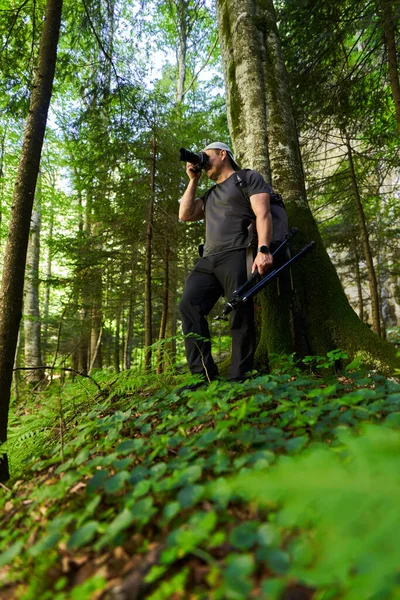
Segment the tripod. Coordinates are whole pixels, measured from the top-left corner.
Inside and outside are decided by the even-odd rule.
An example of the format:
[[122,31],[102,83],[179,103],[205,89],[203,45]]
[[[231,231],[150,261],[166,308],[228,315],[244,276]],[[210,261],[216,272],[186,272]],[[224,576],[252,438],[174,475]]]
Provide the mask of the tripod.
[[[227,315],[234,310],[240,305],[244,303],[257,294],[272,281],[276,279],[283,271],[290,267],[301,258],[313,250],[316,242],[312,241],[276,270],[275,268],[257,283],[253,285],[259,276],[257,268],[252,274],[248,280],[233,293],[233,298],[225,304],[222,315],[216,318],[220,320],[227,320]],[[277,256],[287,245],[291,238],[298,232],[298,227],[292,228],[283,241],[273,253],[273,257]]]

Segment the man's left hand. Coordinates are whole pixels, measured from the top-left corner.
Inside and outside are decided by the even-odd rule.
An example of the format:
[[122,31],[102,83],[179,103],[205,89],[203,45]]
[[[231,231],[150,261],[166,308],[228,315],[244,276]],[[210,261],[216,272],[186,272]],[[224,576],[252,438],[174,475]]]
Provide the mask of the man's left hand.
[[257,267],[259,273],[261,276],[267,273],[271,268],[273,264],[273,258],[271,253],[266,253],[258,252],[252,266],[252,271],[253,273]]

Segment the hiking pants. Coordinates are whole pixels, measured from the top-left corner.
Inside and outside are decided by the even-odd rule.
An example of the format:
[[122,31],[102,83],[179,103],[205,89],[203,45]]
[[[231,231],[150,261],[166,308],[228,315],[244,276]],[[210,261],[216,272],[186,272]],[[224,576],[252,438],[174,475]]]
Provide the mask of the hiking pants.
[[[235,290],[247,280],[246,255],[246,249],[238,249],[200,258],[186,280],[181,300],[179,306],[182,318],[183,334],[196,334],[206,339],[185,338],[185,348],[187,361],[192,374],[201,374],[211,379],[215,378],[219,373],[211,354],[211,346],[209,329],[206,317],[214,306],[218,299],[223,295],[230,301]],[[244,378],[245,374],[253,368],[253,361],[256,345],[255,334],[253,301],[250,300],[231,313],[232,360],[227,379],[235,379]]]

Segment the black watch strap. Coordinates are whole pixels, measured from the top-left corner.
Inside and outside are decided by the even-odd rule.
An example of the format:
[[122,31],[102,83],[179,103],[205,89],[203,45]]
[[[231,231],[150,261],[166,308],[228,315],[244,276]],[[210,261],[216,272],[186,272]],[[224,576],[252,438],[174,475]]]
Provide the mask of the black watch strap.
[[258,247],[258,252],[260,252],[264,254],[268,254],[270,253],[270,249],[269,246],[265,245],[262,245]]

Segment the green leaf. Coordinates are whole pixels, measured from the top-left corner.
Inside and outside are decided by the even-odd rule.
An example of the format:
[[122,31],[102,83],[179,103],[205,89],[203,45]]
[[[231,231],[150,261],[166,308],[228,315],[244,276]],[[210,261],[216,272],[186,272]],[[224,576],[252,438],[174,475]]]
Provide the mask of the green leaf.
[[97,470],[91,479],[88,481],[87,486],[87,492],[91,493],[92,492],[103,486],[105,481],[109,475],[109,471],[105,470],[101,469],[103,470]]
[[24,541],[17,541],[1,554],[0,555],[0,568],[12,562],[20,553],[24,545]]
[[100,539],[95,546],[96,551],[97,550],[102,548],[109,543],[119,534],[126,529],[131,525],[135,518],[133,512],[127,508],[123,508],[125,509],[115,517],[108,527],[104,535]]
[[202,473],[202,468],[198,465],[192,465],[185,470],[181,475],[178,481],[178,486],[181,486],[195,483],[201,477]]
[[234,528],[231,532],[229,536],[229,540],[232,545],[239,549],[246,550],[251,548],[256,543],[257,539],[257,530],[259,523],[249,522],[247,523],[243,523]]
[[224,582],[222,588],[223,597],[232,600],[244,600],[244,598],[249,598],[253,586],[249,576],[254,572],[255,565],[253,557],[250,555],[244,555],[230,554],[226,560],[228,566],[224,572]]
[[132,509],[132,513],[137,521],[141,524],[146,524],[157,510],[153,507],[153,497],[148,497],[140,500],[134,505]]
[[145,478],[149,475],[149,471],[146,467],[140,466],[136,467],[135,467],[132,471],[129,479],[130,483],[134,484],[140,481]]
[[67,543],[68,550],[73,550],[81,547],[85,545],[92,540],[94,536],[98,530],[99,524],[97,521],[89,521],[84,525],[78,529],[72,534]]
[[150,475],[153,479],[157,480],[161,478],[165,473],[167,469],[167,465],[163,461],[152,466],[150,470]]
[[181,509],[179,502],[174,501],[169,503],[164,507],[163,512],[163,520],[167,522],[174,518],[180,511]]
[[127,471],[120,471],[110,478],[104,482],[104,486],[105,492],[109,494],[113,494],[119,492],[124,486],[126,481],[128,481],[130,477],[130,473]]
[[178,496],[178,500],[182,508],[189,508],[193,506],[200,500],[203,495],[205,489],[204,486],[198,485],[191,485],[184,488],[179,492]]
[[134,498],[138,498],[147,494],[149,491],[151,487],[151,483],[150,481],[145,479],[145,480],[140,481],[135,485],[132,493],[132,497]]
[[62,531],[56,531],[47,534],[35,544],[30,548],[28,550],[28,554],[34,557],[36,557],[55,547],[61,539],[62,535]]
[[293,438],[290,439],[285,442],[285,446],[288,452],[291,453],[296,453],[303,449],[306,444],[308,443],[309,439],[307,435],[303,435],[305,436],[300,436]]
[[271,549],[266,555],[266,561],[269,568],[274,572],[278,574],[285,574],[288,570],[290,566],[290,558],[288,554],[278,549]]

